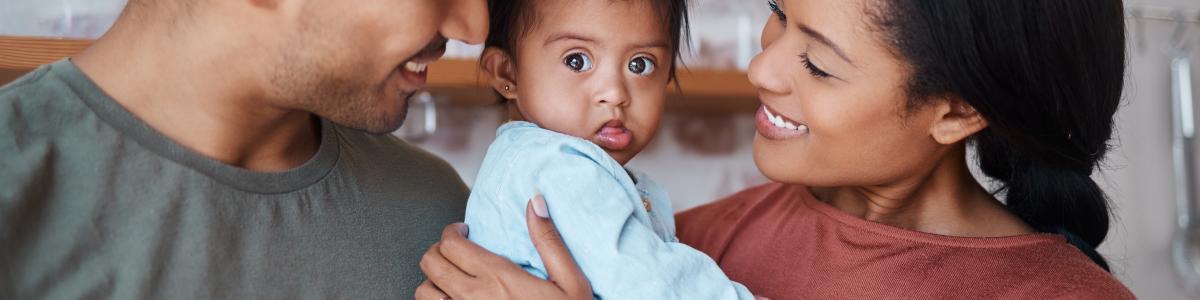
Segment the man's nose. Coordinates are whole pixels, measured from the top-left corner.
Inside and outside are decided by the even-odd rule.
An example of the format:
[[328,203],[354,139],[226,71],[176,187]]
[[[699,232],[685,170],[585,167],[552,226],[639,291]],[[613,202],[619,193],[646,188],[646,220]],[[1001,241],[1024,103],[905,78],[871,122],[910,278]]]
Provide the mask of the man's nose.
[[484,42],[489,30],[489,20],[487,0],[435,0],[438,1],[447,1],[448,15],[440,30],[441,34],[449,39],[456,39],[471,44],[480,44]]

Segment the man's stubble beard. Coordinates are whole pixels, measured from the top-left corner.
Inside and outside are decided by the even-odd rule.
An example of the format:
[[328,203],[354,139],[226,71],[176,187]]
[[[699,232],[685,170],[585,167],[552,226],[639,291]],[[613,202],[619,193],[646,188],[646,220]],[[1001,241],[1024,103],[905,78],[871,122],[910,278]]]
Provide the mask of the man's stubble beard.
[[[282,106],[312,113],[342,126],[378,134],[393,132],[403,124],[407,113],[409,96],[398,90],[392,93],[405,99],[386,99],[389,89],[400,89],[386,85],[395,80],[393,72],[382,82],[375,82],[370,75],[374,65],[362,56],[346,55],[344,51],[337,51],[327,45],[313,43],[314,39],[301,39],[283,51],[274,65],[270,82],[277,92]],[[397,108],[387,107],[398,104]],[[396,111],[395,115],[391,115],[390,111]]]

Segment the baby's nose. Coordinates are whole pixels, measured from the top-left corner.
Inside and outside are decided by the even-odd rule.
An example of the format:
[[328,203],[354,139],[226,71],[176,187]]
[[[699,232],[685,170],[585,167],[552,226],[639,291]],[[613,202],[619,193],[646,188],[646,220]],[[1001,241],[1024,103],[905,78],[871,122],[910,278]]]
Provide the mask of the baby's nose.
[[623,107],[628,105],[631,99],[627,86],[623,79],[618,76],[612,76],[613,78],[607,79],[602,82],[597,92],[595,97],[597,104],[602,105],[620,106]]

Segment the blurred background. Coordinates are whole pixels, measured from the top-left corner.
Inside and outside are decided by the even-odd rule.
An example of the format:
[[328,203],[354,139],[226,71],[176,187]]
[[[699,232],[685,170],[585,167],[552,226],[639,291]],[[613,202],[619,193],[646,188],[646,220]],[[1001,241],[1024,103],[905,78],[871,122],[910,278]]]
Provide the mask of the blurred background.
[[[1118,115],[1118,132],[1104,171],[1094,176],[1113,198],[1115,222],[1109,239],[1100,249],[1113,266],[1113,272],[1139,296],[1148,299],[1200,299],[1200,224],[1191,216],[1200,216],[1200,198],[1196,194],[1196,159],[1192,159],[1195,107],[1190,101],[1195,99],[1200,61],[1200,0],[1126,0],[1130,59],[1125,102]],[[764,0],[693,0],[691,47],[684,60],[689,70],[681,72],[684,93],[673,95],[657,139],[629,165],[650,174],[670,191],[676,210],[690,208],[766,181],[753,164],[750,148],[754,132],[753,113],[757,103],[743,73],[749,61],[759,50],[758,35],[769,14]],[[414,102],[407,124],[396,134],[443,157],[456,168],[468,184],[472,182],[496,127],[505,121],[505,113],[472,70],[479,48],[455,43],[448,50],[448,61],[431,71],[431,92]],[[94,39],[104,33],[125,4],[123,0],[0,0],[0,37],[33,37],[70,39]],[[0,61],[0,75],[21,72],[15,63]],[[17,46],[0,43],[0,55],[9,48]]]

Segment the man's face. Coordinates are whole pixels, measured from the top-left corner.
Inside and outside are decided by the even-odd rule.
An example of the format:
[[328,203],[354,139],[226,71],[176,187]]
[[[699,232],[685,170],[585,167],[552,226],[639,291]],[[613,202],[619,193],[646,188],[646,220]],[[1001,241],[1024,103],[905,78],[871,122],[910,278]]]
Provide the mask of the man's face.
[[425,87],[426,66],[442,56],[447,38],[480,44],[486,36],[488,23],[486,0],[296,0],[280,6],[280,12],[287,16],[282,41],[272,50],[277,54],[266,70],[269,81],[268,97],[284,108],[308,111],[344,126],[376,133],[391,132],[401,126],[407,112],[408,98]]

